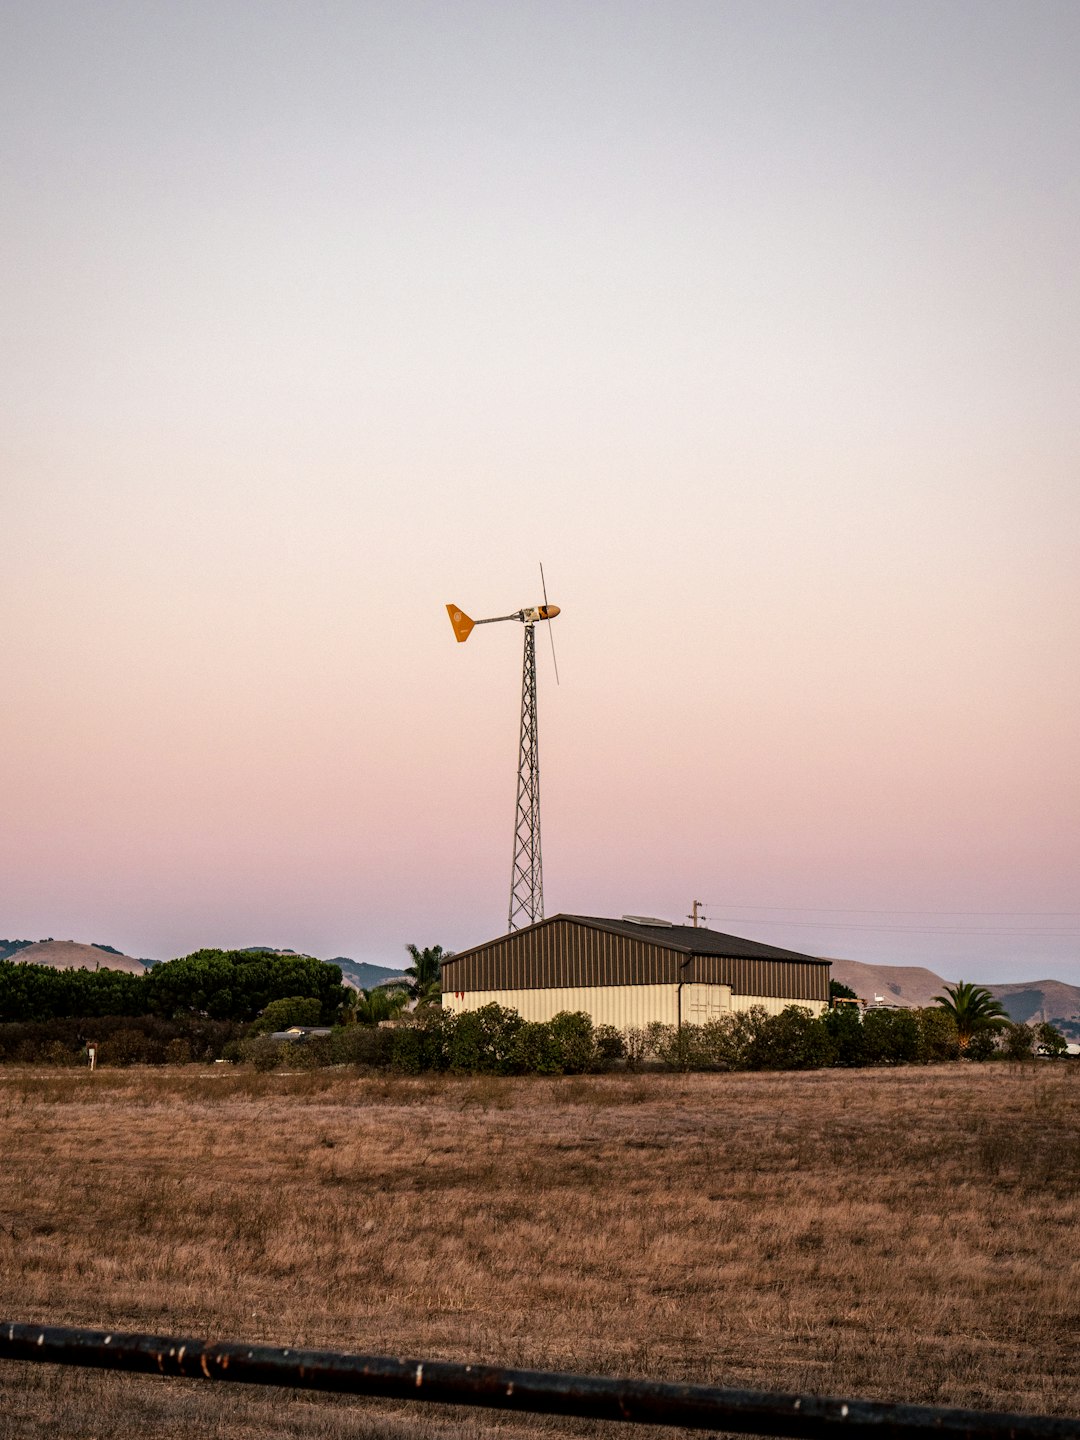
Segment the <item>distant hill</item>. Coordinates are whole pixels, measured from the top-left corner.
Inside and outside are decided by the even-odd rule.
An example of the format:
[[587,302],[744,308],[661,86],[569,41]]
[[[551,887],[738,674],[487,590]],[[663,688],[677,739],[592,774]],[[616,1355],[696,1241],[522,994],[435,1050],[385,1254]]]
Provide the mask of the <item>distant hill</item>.
[[0,960],[15,959],[20,951],[36,943],[29,940],[14,940],[0,939]]
[[141,975],[147,968],[143,961],[94,944],[83,944],[72,941],[45,940],[29,944],[21,944],[13,954],[4,957],[24,963],[48,966],[59,969],[113,969]]
[[[340,966],[344,983],[358,989],[366,991],[392,980],[404,978],[403,971],[391,969],[363,962],[357,962],[349,957],[339,956],[324,959],[324,963]],[[282,955],[292,955],[297,953],[290,949],[276,949],[264,946],[248,946],[244,949],[265,953],[272,953]]]
[[1024,983],[992,985],[986,987],[1001,1002],[1012,1019],[1019,1022],[1035,1022],[1050,1021],[1071,1039],[1080,1041],[1080,987],[1048,979]]
[[[886,1002],[906,1008],[916,1008],[932,1004],[935,996],[941,994],[946,983],[953,983],[923,967],[886,966],[833,958],[831,977],[854,990],[858,997],[873,1003],[875,996],[882,996]],[[1080,987],[1054,980],[1037,981],[1005,984],[988,984],[984,987],[1001,1002],[1011,1019],[1017,1022],[1051,1022],[1071,1040],[1080,1040]]]
[[853,989],[860,998],[872,1003],[878,994],[888,1003],[910,1008],[929,1006],[946,982],[939,975],[923,967],[885,966],[841,959],[831,959],[831,978]]
[[[128,956],[109,945],[99,942],[84,944],[72,941],[58,941],[51,939],[34,942],[29,940],[0,940],[0,960],[9,959],[61,969],[91,969],[106,968],[141,973],[157,962]],[[403,971],[357,961],[341,955],[322,962],[340,966],[344,984],[366,991],[392,980],[404,978]],[[241,948],[258,953],[291,956],[301,954],[291,949],[263,946],[246,946]]]
[[341,968],[344,983],[366,991],[391,980],[405,978],[403,972],[363,962],[357,962],[347,957],[333,957],[325,963],[336,964]]

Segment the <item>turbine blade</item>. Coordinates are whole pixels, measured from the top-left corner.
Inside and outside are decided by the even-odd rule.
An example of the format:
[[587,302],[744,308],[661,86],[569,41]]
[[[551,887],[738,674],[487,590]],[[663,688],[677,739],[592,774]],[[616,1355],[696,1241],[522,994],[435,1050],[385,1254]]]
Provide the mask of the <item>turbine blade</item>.
[[[546,622],[550,642],[557,685],[561,684],[559,674],[553,636],[550,618]],[[539,561],[545,610],[549,605],[546,589],[546,582],[542,562]]]
[[548,630],[549,638],[551,645],[553,662],[557,685],[560,684],[559,672],[555,650],[553,635],[550,619],[546,622]]

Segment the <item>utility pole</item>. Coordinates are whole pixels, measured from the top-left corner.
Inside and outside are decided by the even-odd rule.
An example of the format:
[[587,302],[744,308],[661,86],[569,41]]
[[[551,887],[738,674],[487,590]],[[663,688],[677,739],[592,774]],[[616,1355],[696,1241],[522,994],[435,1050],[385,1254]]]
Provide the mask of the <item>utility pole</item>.
[[704,903],[696,899],[692,901],[692,913],[685,918],[692,920],[693,928],[699,928],[699,912]]

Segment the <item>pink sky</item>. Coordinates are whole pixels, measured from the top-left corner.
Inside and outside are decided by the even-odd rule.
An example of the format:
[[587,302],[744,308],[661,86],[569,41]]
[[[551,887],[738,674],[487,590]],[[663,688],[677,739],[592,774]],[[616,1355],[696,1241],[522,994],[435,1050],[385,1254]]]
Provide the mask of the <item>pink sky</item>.
[[701,897],[713,926],[817,953],[927,965],[954,979],[1080,978],[1078,303],[1078,10],[1068,5],[627,4],[302,7],[193,4],[170,12],[25,2],[6,7],[0,65],[10,175],[3,190],[0,481],[5,702],[0,713],[0,935],[92,939],[158,958],[208,944],[270,944],[397,965],[408,941],[465,948],[505,926],[520,682],[520,627],[490,627],[455,645],[444,602],[484,616],[535,603],[545,560],[563,683],[555,689],[544,635],[539,649],[546,910],[681,917]]

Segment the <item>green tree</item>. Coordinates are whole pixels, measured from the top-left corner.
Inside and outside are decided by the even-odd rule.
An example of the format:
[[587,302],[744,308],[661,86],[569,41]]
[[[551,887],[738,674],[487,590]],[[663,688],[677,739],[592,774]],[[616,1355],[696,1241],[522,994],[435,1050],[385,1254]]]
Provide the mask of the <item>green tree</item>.
[[932,1063],[955,1060],[959,1054],[959,1044],[955,1020],[949,1012],[938,1006],[930,1006],[919,1009],[915,1013],[920,1033],[920,1048],[919,1059],[925,1063]]
[[756,1006],[745,1012],[733,1012],[707,1021],[699,1028],[700,1048],[705,1068],[723,1071],[737,1071],[749,1068],[751,1049],[761,1028],[769,1020],[764,1008]]
[[451,1069],[467,1073],[511,1073],[514,1067],[517,1033],[524,1023],[517,1011],[490,1003],[473,1011],[467,1011],[457,1016],[449,1039],[447,1060]]
[[525,1021],[517,1031],[512,1040],[512,1068],[517,1072],[528,1074],[542,1074],[555,1075],[563,1072],[561,1048],[550,1022],[531,1022]]
[[868,1009],[862,1019],[865,1047],[865,1059],[871,1063],[892,1064],[912,1063],[920,1059],[921,1037],[918,1021],[910,1009]]
[[287,1029],[292,1026],[319,1026],[321,1007],[318,997],[297,995],[280,999],[270,1002],[251,1028],[250,1034],[267,1034]]
[[1035,1034],[1038,1054],[1052,1058],[1057,1058],[1067,1053],[1068,1045],[1064,1036],[1051,1022],[1042,1022],[1035,1029]]
[[406,969],[408,994],[420,1004],[432,1004],[441,1000],[441,968],[443,963],[452,957],[454,952],[444,952],[441,944],[421,949],[410,943],[406,947],[414,962]]
[[[998,1052],[999,1033],[992,1028],[984,1027],[975,1031],[968,1044],[966,1051],[967,1058],[977,1062],[985,1062],[991,1060]],[[1030,1049],[1025,1053],[1030,1057]]]
[[204,1014],[214,1018],[251,1022],[273,1001],[298,996],[318,998],[322,1023],[331,1024],[348,998],[339,967],[308,956],[280,955],[263,951],[227,951],[207,949],[154,966],[142,979],[151,1012],[169,1017],[187,1014]]
[[866,1037],[863,1030],[862,1017],[855,1007],[843,1006],[826,1012],[821,1019],[836,1050],[836,1059],[834,1063],[840,1066],[859,1066],[866,1063]]
[[94,1017],[109,1015],[137,1016],[147,1013],[147,999],[144,976],[111,969],[89,970],[84,968],[69,970],[0,960],[0,1021],[44,1021],[75,1016]]
[[1004,1007],[983,987],[961,981],[954,986],[945,986],[945,995],[934,996],[934,1003],[953,1017],[956,1027],[958,1041],[961,1052],[966,1051],[974,1035],[981,1030],[1000,1030],[1009,1023]]
[[834,1064],[836,1049],[823,1020],[814,1017],[808,1008],[790,1004],[778,1015],[764,1017],[758,1021],[756,1031],[748,1049],[748,1066],[753,1069],[793,1070],[818,1068]]
[[1011,1023],[1002,1028],[1002,1050],[1008,1059],[1016,1061],[1028,1060],[1033,1058],[1035,1042],[1035,1030],[1026,1023]]
[[558,1051],[562,1070],[568,1074],[584,1073],[594,1068],[597,1058],[593,1024],[590,1016],[584,1012],[572,1012],[562,1011],[547,1022]]
[[830,979],[829,984],[829,995],[830,1001],[837,998],[858,999],[856,992],[848,986],[834,979]]

